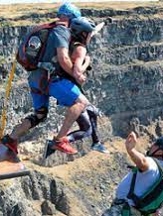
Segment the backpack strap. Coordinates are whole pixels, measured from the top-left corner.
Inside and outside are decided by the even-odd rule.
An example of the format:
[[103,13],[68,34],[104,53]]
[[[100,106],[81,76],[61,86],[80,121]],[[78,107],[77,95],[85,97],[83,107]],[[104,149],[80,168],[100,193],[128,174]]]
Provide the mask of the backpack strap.
[[138,195],[137,197],[134,193],[134,191],[136,179],[138,169],[139,168],[135,167],[132,169],[133,175],[131,182],[130,188],[129,192],[127,196],[128,199],[132,199],[134,201],[135,205],[137,205],[139,201]]

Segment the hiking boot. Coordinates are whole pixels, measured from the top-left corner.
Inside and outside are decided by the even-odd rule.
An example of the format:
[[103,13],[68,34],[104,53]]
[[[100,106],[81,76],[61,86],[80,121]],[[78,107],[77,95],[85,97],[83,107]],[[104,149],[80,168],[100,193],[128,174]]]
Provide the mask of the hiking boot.
[[97,151],[108,154],[109,152],[106,148],[102,143],[98,142],[98,143],[93,144],[91,148],[93,150]]
[[52,147],[54,144],[53,140],[47,140],[47,141],[44,154],[43,158],[45,159],[51,155],[51,154],[55,153],[56,150],[54,149],[52,149]]
[[76,154],[77,152],[77,150],[73,148],[70,144],[69,139],[68,141],[67,137],[64,137],[58,140],[55,140],[54,138],[53,143],[52,149],[53,148],[54,150],[58,150],[63,152],[67,154]]
[[0,143],[4,145],[11,151],[15,154],[18,154],[18,148],[17,150],[18,143],[17,145],[17,140],[15,140],[11,138],[10,137],[8,134],[4,136],[0,141]]

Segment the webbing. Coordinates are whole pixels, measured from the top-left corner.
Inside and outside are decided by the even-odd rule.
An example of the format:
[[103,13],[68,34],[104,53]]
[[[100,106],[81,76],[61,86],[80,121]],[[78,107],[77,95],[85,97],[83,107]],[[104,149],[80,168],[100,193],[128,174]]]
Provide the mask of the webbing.
[[6,85],[5,92],[4,104],[1,116],[0,129],[0,138],[2,138],[4,134],[5,126],[6,128],[7,114],[7,104],[10,94],[12,84],[12,80],[13,80],[16,67],[16,60],[15,60],[12,65],[11,72],[10,70],[8,81]]

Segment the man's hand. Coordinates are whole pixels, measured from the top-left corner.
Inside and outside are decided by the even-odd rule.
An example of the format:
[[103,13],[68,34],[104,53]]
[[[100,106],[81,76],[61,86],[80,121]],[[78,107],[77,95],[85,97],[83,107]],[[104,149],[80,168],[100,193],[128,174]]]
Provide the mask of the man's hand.
[[127,152],[129,155],[131,159],[135,164],[141,171],[146,171],[149,167],[148,161],[147,160],[145,156],[140,152],[135,149],[135,147],[137,143],[137,138],[135,133],[133,132],[131,132],[128,136],[125,142],[125,144]]
[[86,76],[82,74],[79,75],[75,77],[75,78],[78,84],[79,83],[80,85],[84,84],[85,80],[86,82]]
[[132,149],[136,146],[137,140],[136,134],[133,132],[131,132],[128,136],[125,142],[126,148],[128,151]]

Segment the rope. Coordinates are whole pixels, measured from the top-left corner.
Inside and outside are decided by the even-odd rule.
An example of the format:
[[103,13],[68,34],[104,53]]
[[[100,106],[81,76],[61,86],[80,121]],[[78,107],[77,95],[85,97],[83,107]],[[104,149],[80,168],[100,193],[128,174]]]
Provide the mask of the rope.
[[7,104],[10,94],[11,89],[12,81],[13,80],[16,67],[16,59],[13,63],[11,70],[9,74],[8,83],[7,81],[5,95],[4,104],[1,117],[0,133],[0,138],[2,138],[4,134],[5,126],[6,128],[7,114]]

